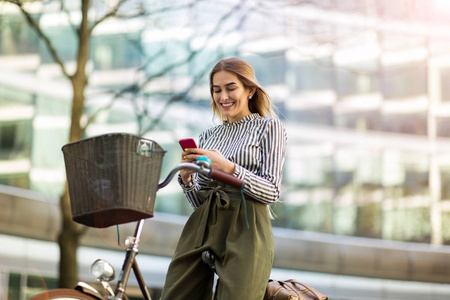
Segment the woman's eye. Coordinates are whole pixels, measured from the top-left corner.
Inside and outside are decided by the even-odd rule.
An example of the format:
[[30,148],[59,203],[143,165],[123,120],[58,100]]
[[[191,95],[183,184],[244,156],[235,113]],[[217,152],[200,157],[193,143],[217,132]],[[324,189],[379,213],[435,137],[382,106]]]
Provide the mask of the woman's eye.
[[220,93],[222,91],[218,90],[214,90],[214,93]]

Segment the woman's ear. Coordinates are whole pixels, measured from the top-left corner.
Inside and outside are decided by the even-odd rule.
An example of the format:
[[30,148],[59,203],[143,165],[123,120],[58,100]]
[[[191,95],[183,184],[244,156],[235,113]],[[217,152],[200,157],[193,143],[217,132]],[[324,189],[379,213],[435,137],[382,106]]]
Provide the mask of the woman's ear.
[[249,100],[252,98],[256,91],[256,87],[252,87],[250,90],[249,96]]

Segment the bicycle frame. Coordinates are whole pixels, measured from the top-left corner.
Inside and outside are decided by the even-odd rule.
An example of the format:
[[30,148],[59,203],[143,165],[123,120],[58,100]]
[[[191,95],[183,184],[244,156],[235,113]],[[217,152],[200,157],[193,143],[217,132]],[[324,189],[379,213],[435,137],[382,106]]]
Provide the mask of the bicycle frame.
[[139,268],[137,262],[135,258],[138,253],[138,249],[140,238],[143,228],[144,223],[145,219],[141,219],[138,223],[133,237],[129,238],[130,243],[127,249],[126,259],[125,260],[122,269],[121,276],[118,281],[115,292],[114,299],[122,299],[127,296],[125,295],[126,287],[131,271],[133,270],[143,296],[145,300],[151,300],[151,297]]

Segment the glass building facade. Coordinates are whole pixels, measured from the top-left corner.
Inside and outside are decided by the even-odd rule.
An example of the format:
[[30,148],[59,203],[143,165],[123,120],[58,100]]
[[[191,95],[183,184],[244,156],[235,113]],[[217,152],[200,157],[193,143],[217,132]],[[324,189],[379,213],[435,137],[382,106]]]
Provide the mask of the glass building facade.
[[[145,3],[156,15],[125,20],[109,20],[94,30],[91,41],[86,116],[96,115],[85,136],[120,130],[159,138],[168,151],[167,168],[178,160],[177,137],[195,136],[205,128],[212,125],[207,84],[207,73],[218,58],[236,55],[245,59],[253,66],[260,82],[271,94],[278,109],[278,114],[288,127],[290,138],[282,202],[274,208],[280,213],[274,224],[302,229],[382,238],[431,242],[433,234],[430,207],[437,202],[445,223],[445,204],[450,196],[446,187],[450,179],[447,158],[450,94],[445,83],[450,75],[450,56],[445,53],[450,44],[446,24],[411,13],[409,20],[394,14],[399,10],[394,8],[375,15],[386,20],[361,29],[361,20],[372,21],[371,16],[359,10],[370,9],[356,1],[318,1],[314,5],[291,6],[289,10],[275,9],[273,25],[263,25],[263,13],[246,13],[230,4],[213,5],[207,2],[191,7],[182,7],[164,12],[164,5],[136,1],[126,8],[132,12],[136,3]],[[0,88],[1,117],[0,132],[1,183],[57,195],[65,179],[60,148],[67,139],[71,96],[71,88],[55,64],[46,47],[12,5],[3,4],[1,47],[2,74]],[[75,58],[76,38],[67,19],[57,9],[45,7],[30,10],[70,71]],[[217,31],[207,27],[213,15],[224,19],[216,23]],[[439,240],[445,243],[450,237],[442,225]],[[76,2],[69,3],[74,19],[77,12]],[[176,204],[184,208],[179,213],[188,214],[190,208]],[[118,97],[113,95],[124,88],[129,89]],[[353,21],[343,22],[342,16],[353,17]],[[233,17],[226,17],[223,11],[235,13]],[[260,25],[268,31],[262,37]],[[380,1],[373,9],[384,7]],[[152,122],[162,116],[158,123]]]
[[[329,233],[394,240],[450,245],[450,51],[449,17],[443,1],[407,1],[409,10],[402,9],[402,1],[340,1],[322,0],[303,5],[274,5],[265,0],[259,9],[233,1],[220,2],[205,1],[189,7],[182,1],[170,1],[175,9],[167,9],[163,1],[131,1],[125,12],[143,8],[153,13],[150,18],[110,19],[93,30],[88,68],[89,86],[86,92],[86,118],[95,114],[93,121],[87,128],[86,136],[119,131],[143,135],[160,143],[167,152],[162,171],[163,175],[179,161],[178,139],[199,134],[204,129],[213,125],[208,92],[208,73],[212,65],[221,57],[238,56],[252,64],[259,80],[272,97],[288,130],[289,142],[281,201],[273,206],[276,217],[273,222],[275,226]],[[0,21],[0,183],[53,195],[61,193],[65,178],[61,148],[67,141],[70,111],[71,87],[36,34],[12,5],[0,4],[2,14]],[[74,67],[76,38],[65,14],[57,9],[45,6],[33,8],[33,16],[51,40],[69,70]],[[161,193],[156,210],[185,215],[190,214],[191,209],[174,183]],[[76,1],[66,1],[73,19],[80,17]],[[93,7],[98,14],[105,7]],[[116,96],[125,87],[126,92]]]

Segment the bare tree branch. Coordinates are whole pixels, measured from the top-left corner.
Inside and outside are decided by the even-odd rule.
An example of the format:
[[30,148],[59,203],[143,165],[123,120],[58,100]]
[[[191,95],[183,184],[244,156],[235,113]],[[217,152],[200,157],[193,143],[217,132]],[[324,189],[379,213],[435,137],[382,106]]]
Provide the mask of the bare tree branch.
[[27,12],[23,6],[24,2],[23,1],[15,0],[7,0],[5,1],[16,5],[20,8],[20,9],[22,13],[25,17],[28,23],[35,31],[44,42],[51,55],[55,62],[59,65],[61,69],[63,74],[70,80],[71,76],[67,71],[62,60],[56,51],[51,41],[50,40],[44,33],[37,22],[32,18],[31,14]]
[[19,6],[22,5],[22,1],[18,0],[3,0],[6,2],[14,4]]
[[120,0],[109,12],[104,15],[93,24],[90,30],[92,32],[95,27],[107,19],[111,17],[116,16],[117,13],[120,8],[127,0]]
[[[193,82],[188,90],[182,93],[177,94],[172,97],[167,101],[157,117],[153,121],[141,134],[148,132],[154,129],[159,123],[168,110],[169,106],[176,102],[186,99],[188,94],[197,83],[208,71],[210,67],[209,65],[205,65],[205,68],[200,73],[196,75]],[[223,25],[226,19],[233,15],[235,11],[241,8],[241,4],[237,4],[226,14],[219,20],[214,29],[211,31],[206,40],[210,39],[218,32],[220,32],[220,29]],[[230,29],[229,32],[232,32],[240,28],[247,16],[244,14],[239,21],[235,27]],[[186,59],[185,63],[193,59],[201,50],[197,50],[192,52],[190,56]],[[222,56],[222,53],[217,55],[216,60]],[[207,44],[205,41],[205,45]]]
[[64,0],[61,0],[61,11],[63,11],[66,15],[71,27],[73,32],[75,35],[76,36],[78,35],[77,28],[77,27],[72,21],[71,17],[70,12],[66,7],[64,4]]
[[95,119],[98,115],[101,112],[109,110],[113,105],[116,100],[117,99],[121,97],[125,92],[125,90],[121,90],[121,91],[114,93],[114,95],[109,102],[109,103],[104,106],[103,106],[98,109],[88,117],[85,126],[84,124],[84,128],[87,128]]
[[[196,50],[191,52],[189,56],[183,60],[174,63],[161,70],[161,71],[147,78],[142,84],[142,86],[145,86],[153,80],[153,79],[158,78],[166,74],[172,70],[180,66],[185,64],[193,59],[201,50]],[[234,12],[241,8],[241,4],[237,4],[226,14],[220,18],[214,29],[207,35],[206,39],[205,44],[220,31],[220,29],[223,25],[226,19],[233,15]]]
[[107,19],[113,17],[119,19],[132,19],[137,17],[144,16],[159,14],[167,12],[172,12],[177,10],[181,10],[189,8],[193,6],[194,2],[186,4],[175,6],[166,7],[150,12],[146,12],[143,7],[138,7],[138,11],[130,14],[119,14],[119,10],[124,3],[129,0],[122,0],[117,3],[116,7],[115,5],[111,10],[96,21],[93,25],[91,29],[92,30],[98,25]]
[[[114,102],[126,93],[130,93],[134,95],[140,91],[153,80],[167,74],[171,71],[192,61],[203,49],[199,49],[191,52],[187,57],[179,61],[173,63],[160,70],[160,71],[148,77],[141,83],[134,83],[124,87],[121,90],[113,92],[113,96],[110,102],[105,106],[100,108],[89,117],[87,124],[91,123],[100,112],[106,110],[112,106]],[[159,114],[155,117],[150,125],[143,129],[141,126],[142,117],[145,116],[149,118],[148,112],[138,112],[138,107],[134,106],[139,125],[139,134],[143,134],[152,130],[160,123],[168,109],[173,103],[179,102],[187,99],[189,93],[192,89],[208,71],[210,67],[208,64],[205,64],[205,69],[195,76],[193,82],[186,91],[174,95],[167,100]],[[220,32],[226,20],[231,17],[234,16],[235,12],[242,8],[242,4],[240,3],[234,6],[224,15],[218,20],[215,26],[206,37],[204,45],[206,46],[210,40]],[[164,54],[163,49],[156,54],[146,60],[146,61],[137,71],[144,69],[146,65],[157,57]],[[241,27],[246,18],[246,14],[244,14],[234,28],[230,28],[227,32],[232,32]],[[218,53],[215,60],[219,59],[224,53]],[[157,11],[162,12],[168,11],[168,8],[164,8]],[[145,96],[149,97],[149,93]]]

